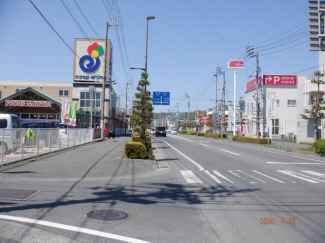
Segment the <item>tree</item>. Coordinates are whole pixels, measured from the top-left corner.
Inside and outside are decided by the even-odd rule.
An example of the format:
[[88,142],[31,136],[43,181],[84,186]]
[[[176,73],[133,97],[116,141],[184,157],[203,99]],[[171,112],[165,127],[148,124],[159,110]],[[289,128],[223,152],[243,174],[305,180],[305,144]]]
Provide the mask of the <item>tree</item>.
[[321,84],[325,84],[324,80],[319,79],[324,76],[324,74],[318,71],[314,73],[314,76],[318,79],[314,79],[310,82],[317,85],[317,91],[310,92],[310,97],[315,97],[315,99],[312,99],[312,104],[310,109],[305,109],[303,112],[306,114],[300,114],[303,119],[309,120],[313,120],[314,122],[314,143],[317,139],[317,125],[319,120],[325,118],[325,115],[323,111],[325,110],[325,103],[323,97],[325,92],[320,90],[320,86]]
[[148,74],[147,74],[143,72],[141,75],[141,79],[138,84],[137,88],[136,88],[139,92],[135,94],[136,99],[134,100],[133,107],[133,112],[130,119],[131,124],[140,126],[141,130],[141,142],[144,143],[146,142],[145,133],[146,129],[150,127],[151,122],[153,118],[153,108],[151,100],[152,100],[150,91],[147,91],[146,87],[150,85],[150,83],[148,80]]
[[246,117],[244,116],[245,114],[245,103],[242,99],[242,97],[240,97],[239,105],[240,107],[238,111],[237,109],[237,113],[238,121],[237,123],[240,125],[241,130],[241,134],[243,134],[243,126],[246,122]]

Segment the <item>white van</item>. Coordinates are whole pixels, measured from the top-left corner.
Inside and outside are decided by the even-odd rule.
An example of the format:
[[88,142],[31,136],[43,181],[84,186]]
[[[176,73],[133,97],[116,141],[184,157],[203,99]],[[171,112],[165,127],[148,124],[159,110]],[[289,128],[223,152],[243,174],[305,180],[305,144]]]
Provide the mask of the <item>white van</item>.
[[11,152],[15,152],[21,145],[21,121],[19,117],[17,115],[13,114],[0,114],[0,154],[7,154]]

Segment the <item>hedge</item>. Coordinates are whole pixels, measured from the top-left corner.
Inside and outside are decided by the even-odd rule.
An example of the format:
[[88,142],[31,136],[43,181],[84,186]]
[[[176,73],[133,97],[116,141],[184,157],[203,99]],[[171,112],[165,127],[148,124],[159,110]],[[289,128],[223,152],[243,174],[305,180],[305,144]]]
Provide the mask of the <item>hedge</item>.
[[205,135],[203,136],[207,137],[211,137],[212,138],[214,134],[212,133],[205,133]]
[[315,152],[321,154],[325,154],[325,139],[318,139],[313,145],[315,148]]
[[[214,134],[213,138],[218,138],[216,139],[221,138],[221,134],[219,133],[215,134]],[[227,138],[227,134],[223,134],[223,138]]]
[[187,131],[183,130],[178,131],[179,134],[187,134]]
[[237,141],[242,142],[250,143],[259,144],[267,144],[269,140],[269,143],[271,143],[271,140],[270,139],[256,138],[243,136],[239,136]]
[[239,135],[233,135],[232,137],[232,141],[238,141],[238,139]]
[[206,134],[202,133],[197,133],[197,136],[204,136]]
[[124,148],[126,156],[131,159],[146,159],[148,158],[148,154],[145,145],[140,142],[133,142],[129,141],[131,142],[126,142]]

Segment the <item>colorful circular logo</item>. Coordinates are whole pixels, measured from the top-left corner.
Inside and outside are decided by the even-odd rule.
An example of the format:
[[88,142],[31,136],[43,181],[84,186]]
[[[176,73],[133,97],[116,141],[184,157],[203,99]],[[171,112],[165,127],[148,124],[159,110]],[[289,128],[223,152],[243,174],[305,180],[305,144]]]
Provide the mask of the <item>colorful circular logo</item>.
[[92,43],[94,44],[88,46],[87,51],[87,53],[90,55],[85,55],[81,57],[79,61],[79,65],[82,70],[83,71],[87,73],[91,73],[96,71],[99,67],[100,65],[100,61],[99,56],[101,56],[104,52],[104,51],[103,47],[96,42]]

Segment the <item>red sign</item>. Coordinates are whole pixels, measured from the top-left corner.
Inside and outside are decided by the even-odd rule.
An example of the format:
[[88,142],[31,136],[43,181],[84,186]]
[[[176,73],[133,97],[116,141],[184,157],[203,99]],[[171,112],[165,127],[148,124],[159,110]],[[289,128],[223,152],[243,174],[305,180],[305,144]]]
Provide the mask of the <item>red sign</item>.
[[[247,92],[256,88],[256,79],[252,80],[247,83],[246,84],[246,92]],[[259,78],[259,85],[261,85],[261,75]]]
[[199,120],[201,118],[203,118],[203,112],[204,111],[200,110],[198,112],[198,116]]
[[228,61],[228,68],[244,68],[244,61]]
[[291,85],[296,86],[297,84],[297,76],[293,75],[263,75],[263,81],[264,85]]
[[52,107],[52,102],[50,101],[42,101],[24,100],[6,100],[5,102],[5,106],[20,107]]

